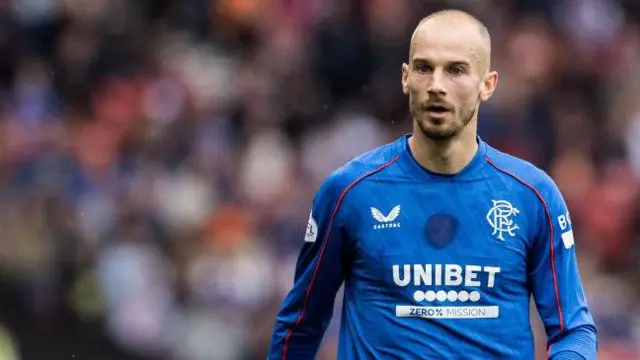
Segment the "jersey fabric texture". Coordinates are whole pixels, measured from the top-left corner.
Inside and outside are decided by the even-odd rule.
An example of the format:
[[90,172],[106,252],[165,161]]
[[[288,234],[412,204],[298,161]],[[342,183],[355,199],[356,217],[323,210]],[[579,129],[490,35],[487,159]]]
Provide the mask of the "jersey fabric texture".
[[268,356],[272,360],[309,360],[315,357],[332,316],[337,290],[345,284],[337,359],[534,359],[534,344],[530,321],[530,299],[532,294],[548,335],[548,359],[596,359],[596,330],[580,280],[569,212],[555,183],[546,173],[527,162],[496,150],[478,138],[478,150],[471,162],[456,175],[435,174],[419,165],[408,147],[408,133],[396,141],[359,156],[331,174],[323,183],[314,198],[306,234],[296,266],[294,283],[277,316]]

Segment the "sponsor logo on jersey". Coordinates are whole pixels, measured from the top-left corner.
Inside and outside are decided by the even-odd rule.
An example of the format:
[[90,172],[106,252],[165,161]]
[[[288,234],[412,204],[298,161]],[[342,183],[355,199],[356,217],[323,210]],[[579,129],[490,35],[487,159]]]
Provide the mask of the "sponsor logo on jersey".
[[401,211],[401,206],[399,205],[394,206],[386,216],[378,209],[374,207],[371,207],[370,210],[372,216],[377,223],[372,227],[376,230],[390,228],[400,228],[400,223],[396,221],[399,216]]
[[568,211],[566,214],[559,215],[557,218],[558,224],[562,232],[561,237],[563,244],[566,249],[570,249],[574,244],[574,238],[573,231],[571,227],[571,219]]
[[441,306],[437,307],[429,306],[400,306],[396,306],[396,317],[416,317],[434,319],[470,319],[495,318],[499,317],[499,306]]
[[392,265],[392,271],[394,284],[402,288],[410,286],[416,288],[413,293],[413,300],[417,303],[429,306],[401,305],[396,305],[396,316],[405,317],[440,318],[454,319],[495,318],[499,317],[499,306],[476,306],[472,304],[479,303],[482,299],[482,290],[495,288],[497,274],[501,271],[500,267],[492,266],[447,264],[405,264],[403,265]]

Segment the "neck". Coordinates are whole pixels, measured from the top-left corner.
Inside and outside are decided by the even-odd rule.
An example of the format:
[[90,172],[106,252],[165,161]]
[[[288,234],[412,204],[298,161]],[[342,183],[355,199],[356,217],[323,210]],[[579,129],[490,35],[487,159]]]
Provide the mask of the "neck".
[[476,154],[478,147],[476,136],[475,126],[472,122],[460,133],[453,138],[445,140],[434,140],[427,137],[416,125],[413,134],[409,140],[409,146],[414,157],[419,164],[431,172],[442,174],[454,174],[458,173],[468,165]]

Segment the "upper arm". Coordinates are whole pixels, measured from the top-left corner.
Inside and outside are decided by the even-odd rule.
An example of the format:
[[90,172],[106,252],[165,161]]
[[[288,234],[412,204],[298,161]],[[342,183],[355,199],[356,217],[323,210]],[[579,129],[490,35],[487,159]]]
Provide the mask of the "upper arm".
[[583,326],[587,326],[595,330],[580,275],[574,240],[574,233],[569,210],[560,191],[552,180],[547,178],[545,182],[537,187],[535,191],[538,202],[535,221],[535,234],[529,257],[529,277],[535,302],[544,324],[550,343],[558,342],[565,332]]
[[313,200],[303,243],[297,260],[294,281],[294,286],[304,286],[305,290],[311,292],[314,286],[320,286],[323,292],[328,288],[336,290],[325,294],[320,292],[317,296],[333,296],[344,279],[345,266],[344,262],[348,239],[347,228],[342,215],[342,204],[346,192],[333,183],[325,183],[316,194]]
[[325,331],[332,317],[336,294],[345,277],[346,267],[346,257],[348,236],[341,212],[342,206],[347,189],[340,186],[335,178],[329,178],[322,185],[314,197],[305,234],[296,264],[293,286],[287,295],[276,317],[276,322],[271,345],[270,358],[286,359],[300,359],[313,357],[319,346]]

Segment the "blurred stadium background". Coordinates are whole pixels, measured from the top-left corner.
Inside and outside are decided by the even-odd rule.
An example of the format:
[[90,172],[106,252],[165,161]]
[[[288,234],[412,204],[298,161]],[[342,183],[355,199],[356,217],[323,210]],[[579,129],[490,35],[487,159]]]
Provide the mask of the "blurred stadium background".
[[[562,189],[572,212],[584,281],[599,330],[600,359],[640,359],[640,194],[640,2],[632,0],[476,0],[454,1],[395,0],[0,0],[0,360],[115,359],[251,360],[264,358],[275,313],[292,280],[294,261],[303,238],[311,198],[322,178],[353,156],[410,131],[407,104],[400,87],[400,65],[407,57],[409,35],[418,20],[429,11],[449,6],[469,10],[487,23],[493,35],[493,64],[502,76],[496,95],[481,109],[481,136],[496,147],[522,157],[549,171]],[[319,358],[334,359],[338,313]],[[542,350],[545,338],[537,325],[537,340]]]

